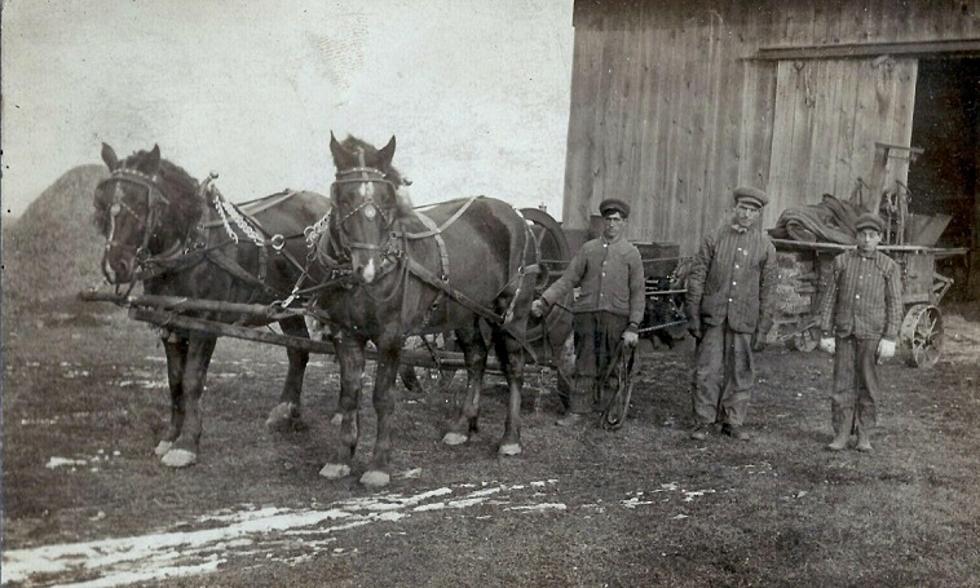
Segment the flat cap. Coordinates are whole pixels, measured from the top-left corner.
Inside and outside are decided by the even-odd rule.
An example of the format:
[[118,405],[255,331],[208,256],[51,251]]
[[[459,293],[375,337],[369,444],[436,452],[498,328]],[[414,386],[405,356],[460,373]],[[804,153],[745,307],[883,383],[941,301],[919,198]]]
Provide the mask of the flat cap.
[[604,216],[610,212],[617,211],[625,218],[629,217],[630,211],[630,206],[625,202],[619,199],[614,198],[610,198],[602,201],[599,205],[600,214]]
[[857,219],[855,226],[856,230],[859,231],[866,228],[872,228],[881,234],[883,231],[884,226],[880,217],[873,213],[862,213]]
[[739,186],[733,192],[733,197],[736,203],[743,202],[756,206],[758,208],[762,208],[767,204],[769,199],[765,192],[757,188],[746,186]]

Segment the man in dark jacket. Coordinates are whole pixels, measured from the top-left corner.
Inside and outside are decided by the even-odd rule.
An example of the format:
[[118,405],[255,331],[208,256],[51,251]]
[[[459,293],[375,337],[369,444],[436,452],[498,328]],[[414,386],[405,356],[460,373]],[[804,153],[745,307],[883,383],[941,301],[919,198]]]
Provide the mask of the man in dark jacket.
[[856,430],[858,437],[857,450],[870,451],[869,429],[876,423],[875,397],[879,389],[876,360],[894,356],[902,312],[901,272],[895,261],[877,250],[883,231],[882,221],[875,215],[867,213],[858,218],[856,225],[858,247],[840,254],[832,260],[833,276],[821,301],[821,326],[823,333],[819,348],[834,355],[833,390],[831,396],[832,421],[835,437],[826,448],[838,452],[846,447],[852,430]]
[[693,261],[687,288],[688,329],[697,341],[693,407],[695,425],[690,435],[692,439],[703,440],[714,423],[721,422],[723,433],[744,441],[750,437],[742,428],[746,417],[754,379],[752,350],[761,350],[765,334],[772,325],[771,300],[775,286],[777,265],[775,247],[759,228],[758,218],[768,199],[763,191],[749,187],[738,187],[733,192],[735,204],[733,218],[719,230],[705,238]]
[[[630,211],[629,204],[617,199],[606,199],[598,206],[604,222],[604,232],[599,238],[586,242],[574,257],[561,277],[546,290],[532,305],[532,313],[540,317],[576,287],[580,287],[580,293],[572,307],[576,362],[573,388],[569,398],[561,397],[568,414],[556,422],[565,427],[579,422],[591,409],[594,396],[599,399],[599,409],[607,399],[601,379],[608,373],[610,362],[615,361],[617,352],[623,345],[634,346],[638,340],[637,329],[643,317],[645,302],[645,287],[643,269],[639,251],[625,239],[626,226]],[[618,379],[618,374],[612,374],[610,380]]]

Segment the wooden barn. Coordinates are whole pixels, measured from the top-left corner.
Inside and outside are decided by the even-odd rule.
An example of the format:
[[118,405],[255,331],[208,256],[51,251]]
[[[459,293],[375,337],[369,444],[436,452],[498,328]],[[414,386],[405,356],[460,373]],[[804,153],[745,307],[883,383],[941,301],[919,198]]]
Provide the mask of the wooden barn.
[[[693,254],[703,234],[721,223],[736,185],[753,185],[768,191],[772,202],[763,215],[764,227],[771,227],[784,208],[817,203],[825,192],[847,200],[861,185],[866,200],[878,199],[867,187],[905,184],[911,193],[911,212],[948,214],[953,218],[938,245],[980,249],[980,200],[978,196],[978,102],[980,98],[980,0],[759,0],[576,0],[573,13],[574,53],[563,211],[564,228],[575,236],[583,236],[601,199],[621,196],[633,204],[630,240],[678,242],[682,254]],[[980,292],[980,255],[973,253],[972,292]],[[886,158],[883,177],[871,178],[876,154]],[[896,146],[884,151],[875,144]]]

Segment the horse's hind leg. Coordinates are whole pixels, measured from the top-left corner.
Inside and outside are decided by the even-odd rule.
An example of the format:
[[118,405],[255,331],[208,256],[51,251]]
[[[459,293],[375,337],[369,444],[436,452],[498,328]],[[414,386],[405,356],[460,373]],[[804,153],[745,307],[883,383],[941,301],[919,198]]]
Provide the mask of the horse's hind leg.
[[466,442],[470,435],[478,431],[479,404],[487,358],[487,348],[475,319],[471,327],[456,330],[457,342],[464,355],[465,363],[467,367],[467,380],[466,395],[461,405],[456,408],[456,413],[450,422],[449,429],[443,437],[443,442],[449,445],[458,445]]
[[187,338],[179,336],[175,333],[169,333],[162,338],[167,360],[167,373],[170,392],[171,409],[170,419],[166,433],[153,451],[158,457],[162,457],[168,452],[179,435],[183,424],[184,415],[182,403],[183,399],[183,380],[188,344]]
[[340,368],[341,384],[339,407],[341,417],[340,428],[340,441],[334,461],[326,463],[318,474],[329,479],[338,479],[349,475],[359,436],[358,408],[365,362],[364,341],[344,335],[334,336],[336,356]]
[[[278,405],[271,410],[266,421],[266,425],[270,430],[283,432],[297,430],[305,430],[306,426],[301,419],[301,396],[305,372],[309,357],[309,352],[287,346],[287,354],[289,365]],[[308,338],[309,332],[302,317],[290,317],[279,322],[284,333],[289,336]]]
[[200,411],[200,399],[205,386],[208,367],[217,341],[216,337],[210,336],[191,335],[189,343],[183,373],[183,391],[181,404],[183,415],[183,423],[179,435],[171,447],[161,459],[162,463],[170,467],[183,467],[191,465],[196,462],[202,430],[202,417]]
[[391,448],[391,428],[395,405],[392,393],[400,363],[400,357],[402,338],[392,337],[378,341],[378,359],[372,400],[377,417],[377,434],[372,460],[367,471],[361,476],[360,481],[363,485],[376,488],[386,486],[390,481],[389,467]]
[[520,341],[510,334],[500,329],[495,329],[493,340],[496,354],[506,378],[509,390],[509,401],[504,434],[498,450],[500,455],[509,456],[520,454],[522,450],[520,436],[520,419],[521,395],[523,384],[523,373],[525,360],[523,347]]

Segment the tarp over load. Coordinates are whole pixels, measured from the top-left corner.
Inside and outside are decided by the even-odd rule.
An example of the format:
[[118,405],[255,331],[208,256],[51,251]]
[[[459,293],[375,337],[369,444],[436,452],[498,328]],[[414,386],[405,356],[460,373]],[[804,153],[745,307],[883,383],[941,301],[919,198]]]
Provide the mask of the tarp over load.
[[852,245],[856,243],[856,235],[855,224],[858,216],[867,211],[862,207],[851,202],[841,200],[830,194],[823,194],[820,204],[789,208],[783,211],[774,227],[768,231],[773,238],[809,242],[819,242]]

